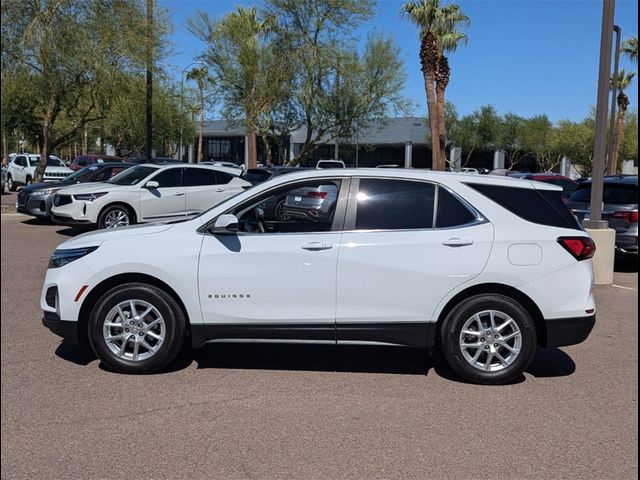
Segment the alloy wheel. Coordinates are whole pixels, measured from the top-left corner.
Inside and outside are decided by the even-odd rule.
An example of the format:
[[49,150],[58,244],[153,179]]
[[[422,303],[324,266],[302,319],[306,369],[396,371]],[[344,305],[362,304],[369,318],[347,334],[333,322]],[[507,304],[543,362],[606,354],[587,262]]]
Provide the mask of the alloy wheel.
[[459,337],[459,343],[460,349],[466,361],[476,369],[487,372],[495,372],[503,370],[512,364],[518,358],[522,345],[522,334],[516,322],[508,314],[495,310],[485,310],[473,315],[464,324]]
[[105,319],[103,327],[103,336],[106,344],[111,352],[120,358],[132,361],[140,361],[148,359],[157,353],[165,340],[166,332],[166,327],[164,319],[156,307],[145,301],[137,299],[122,301],[111,309]]
[[126,226],[130,225],[130,221],[128,212],[122,209],[113,209],[107,213],[104,219],[103,223],[105,228],[114,228]]

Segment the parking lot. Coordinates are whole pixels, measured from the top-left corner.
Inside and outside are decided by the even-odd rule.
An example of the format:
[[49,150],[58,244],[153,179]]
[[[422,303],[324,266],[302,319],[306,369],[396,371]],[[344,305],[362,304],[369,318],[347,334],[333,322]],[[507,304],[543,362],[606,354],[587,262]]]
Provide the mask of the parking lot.
[[193,352],[187,348],[165,373],[146,376],[127,376],[106,371],[87,347],[75,347],[62,342],[42,326],[38,298],[49,255],[73,231],[10,212],[15,195],[2,195],[1,245],[2,271],[2,478],[241,478],[633,478],[637,471],[638,265],[630,260],[616,262],[615,286],[597,287],[598,323],[587,341],[575,347],[540,349],[523,379],[508,386],[488,387],[462,383],[438,358],[417,350],[397,348],[241,345],[215,345]]

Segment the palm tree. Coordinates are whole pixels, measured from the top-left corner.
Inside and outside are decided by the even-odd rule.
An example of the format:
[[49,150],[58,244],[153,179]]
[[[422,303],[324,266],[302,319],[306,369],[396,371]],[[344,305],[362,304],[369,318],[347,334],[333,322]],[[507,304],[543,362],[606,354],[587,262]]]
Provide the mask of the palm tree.
[[205,89],[211,84],[213,80],[209,75],[205,67],[198,68],[195,68],[189,71],[186,76],[187,80],[192,80],[196,81],[198,92],[200,120],[198,147],[198,152],[196,162],[197,163],[203,162],[203,146],[204,124],[204,118],[206,103]]
[[421,46],[419,56],[425,84],[432,143],[432,169],[437,170],[444,170],[446,158],[445,91],[449,81],[451,71],[445,53],[454,52],[460,42],[466,43],[467,37],[457,30],[460,26],[469,24],[469,19],[461,11],[457,4],[442,5],[440,0],[414,0],[402,6],[402,15],[420,28]]
[[[615,126],[613,144],[610,162],[610,172],[613,174],[617,173],[617,168],[619,149],[623,132],[624,120],[629,103],[629,99],[625,92],[626,89],[631,85],[632,81],[635,76],[635,72],[631,72],[627,73],[625,70],[621,70],[618,75],[617,82],[617,88],[619,92],[617,96],[618,113]],[[613,83],[613,77],[610,82]]]
[[626,54],[634,63],[638,63],[638,40],[637,36],[631,36],[624,41],[621,51]]
[[419,57],[424,80],[427,99],[428,113],[431,133],[432,153],[432,170],[444,170],[444,161],[441,157],[440,150],[438,143],[440,138],[438,125],[436,92],[434,82],[439,56],[438,44],[436,34],[436,29],[439,18],[440,0],[414,0],[402,5],[401,11],[404,17],[417,26],[420,30],[420,46]]
[[468,37],[457,29],[462,26],[468,26],[470,22],[468,17],[461,12],[459,5],[451,4],[442,8],[439,13],[440,20],[437,23],[437,29],[436,34],[438,45],[439,54],[435,77],[436,83],[437,105],[437,114],[439,134],[439,145],[441,158],[446,159],[446,147],[447,141],[445,115],[445,91],[449,83],[451,71],[446,53],[454,52],[461,43],[466,45]]

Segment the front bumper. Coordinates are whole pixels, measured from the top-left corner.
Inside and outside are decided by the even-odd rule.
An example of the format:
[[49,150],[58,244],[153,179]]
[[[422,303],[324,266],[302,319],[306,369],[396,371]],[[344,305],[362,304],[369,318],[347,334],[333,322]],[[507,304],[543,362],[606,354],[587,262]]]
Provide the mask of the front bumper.
[[547,347],[557,347],[573,345],[581,343],[587,338],[594,327],[596,320],[596,314],[590,316],[553,319],[544,319],[545,332],[542,332],[541,345]]
[[88,220],[76,220],[72,218],[68,217],[64,217],[59,215],[52,214],[51,217],[53,221],[57,224],[65,226],[78,227],[90,227],[95,226],[95,223]]
[[45,195],[26,195],[19,193],[16,202],[16,208],[17,212],[26,214],[37,217],[49,217],[51,214],[51,209],[53,197],[53,194]]
[[61,337],[70,343],[77,345],[81,343],[80,339],[79,326],[78,322],[74,321],[62,321],[57,313],[45,311],[42,321],[44,326],[48,328],[53,333]]

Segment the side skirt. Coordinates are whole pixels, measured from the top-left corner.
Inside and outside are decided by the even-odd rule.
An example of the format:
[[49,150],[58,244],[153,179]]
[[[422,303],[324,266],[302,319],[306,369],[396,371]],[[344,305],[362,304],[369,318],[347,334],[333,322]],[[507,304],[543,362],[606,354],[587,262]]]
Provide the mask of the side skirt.
[[193,347],[198,348],[208,343],[305,343],[328,344],[363,345],[387,345],[426,348],[433,346],[436,332],[436,324],[431,322],[403,323],[363,323],[341,324],[337,326],[333,324],[209,324],[191,325],[191,338]]

